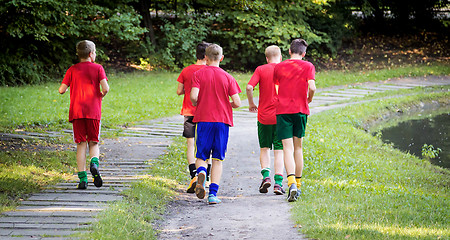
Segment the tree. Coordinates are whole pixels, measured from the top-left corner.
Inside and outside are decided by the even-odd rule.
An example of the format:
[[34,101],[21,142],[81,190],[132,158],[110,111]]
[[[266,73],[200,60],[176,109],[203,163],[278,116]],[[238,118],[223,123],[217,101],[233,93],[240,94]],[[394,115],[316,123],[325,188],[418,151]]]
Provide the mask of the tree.
[[[4,1],[0,6],[0,36],[1,40],[0,84],[7,85],[34,83],[45,80],[51,74],[60,73],[71,64],[75,54],[75,42],[84,39],[91,39],[101,47],[101,43],[110,43],[112,39],[116,41],[129,41],[138,40],[145,30],[138,26],[140,21],[133,8],[127,5],[128,1],[115,1],[114,5],[107,1],[96,1],[86,0],[82,1],[68,0],[16,0],[12,1]],[[107,58],[101,48],[99,52],[100,57]]]

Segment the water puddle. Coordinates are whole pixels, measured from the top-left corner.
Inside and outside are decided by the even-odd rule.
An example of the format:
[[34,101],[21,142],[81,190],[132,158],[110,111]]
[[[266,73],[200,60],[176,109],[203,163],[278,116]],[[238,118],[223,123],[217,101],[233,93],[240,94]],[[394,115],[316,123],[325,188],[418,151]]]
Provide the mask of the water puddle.
[[433,116],[417,114],[420,119],[415,119],[399,122],[397,125],[388,127],[381,130],[383,142],[384,141],[388,143],[393,143],[394,147],[410,153],[422,158],[422,149],[425,144],[432,145],[435,150],[439,148],[443,151],[439,153],[438,158],[430,159],[431,163],[446,168],[450,168],[450,144],[449,140],[450,130],[450,112],[446,113]]

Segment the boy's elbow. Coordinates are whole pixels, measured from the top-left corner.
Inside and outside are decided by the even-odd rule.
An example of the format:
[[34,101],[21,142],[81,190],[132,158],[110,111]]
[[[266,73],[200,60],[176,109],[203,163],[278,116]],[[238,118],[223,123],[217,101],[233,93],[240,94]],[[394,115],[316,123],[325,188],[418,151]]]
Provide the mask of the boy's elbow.
[[254,89],[254,87],[252,85],[248,84],[246,88],[246,90],[247,92],[255,90]]

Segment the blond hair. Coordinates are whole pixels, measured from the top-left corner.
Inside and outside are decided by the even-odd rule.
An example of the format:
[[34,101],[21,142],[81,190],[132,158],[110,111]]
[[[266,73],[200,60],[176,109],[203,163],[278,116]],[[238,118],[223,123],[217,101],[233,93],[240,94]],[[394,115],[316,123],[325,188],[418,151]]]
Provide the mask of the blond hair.
[[221,59],[223,52],[222,48],[219,45],[215,44],[210,44],[206,49],[206,56],[212,61],[219,61]]
[[86,40],[82,40],[84,41],[81,41],[76,44],[76,48],[77,54],[80,59],[86,59],[88,58],[90,53],[95,51],[95,45],[92,41]]
[[265,50],[265,55],[267,59],[270,59],[281,56],[281,51],[279,47],[275,45],[272,45],[268,47]]

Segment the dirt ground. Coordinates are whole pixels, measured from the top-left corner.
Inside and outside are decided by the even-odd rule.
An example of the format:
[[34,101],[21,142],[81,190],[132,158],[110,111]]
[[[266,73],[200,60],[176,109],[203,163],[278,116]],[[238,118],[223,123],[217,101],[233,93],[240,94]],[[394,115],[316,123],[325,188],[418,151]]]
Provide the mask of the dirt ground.
[[[261,180],[259,157],[259,147],[257,138],[256,113],[254,118],[235,118],[235,126],[230,129],[230,136],[226,158],[223,164],[223,173],[218,194],[223,203],[216,205],[208,205],[206,199],[198,199],[194,194],[180,193],[178,199],[171,204],[159,228],[160,233],[157,239],[288,239],[304,239],[295,224],[289,217],[289,204],[286,200],[286,195],[281,196],[273,194],[273,184],[268,194],[262,194],[258,191]],[[273,154],[272,156],[272,170],[273,168]]]

